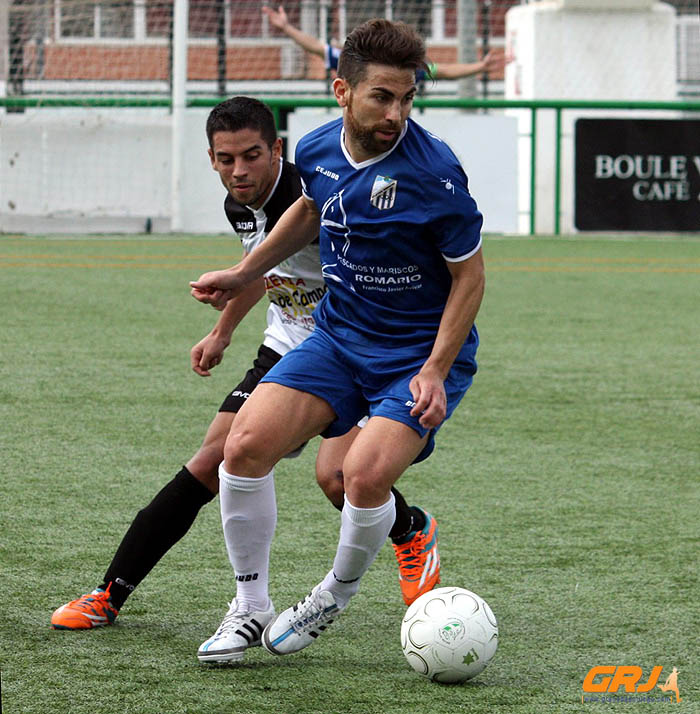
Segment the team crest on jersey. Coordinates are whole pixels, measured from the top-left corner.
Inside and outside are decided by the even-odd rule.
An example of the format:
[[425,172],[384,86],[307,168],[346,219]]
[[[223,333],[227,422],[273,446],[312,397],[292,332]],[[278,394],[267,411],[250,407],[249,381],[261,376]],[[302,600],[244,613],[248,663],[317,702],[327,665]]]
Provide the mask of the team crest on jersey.
[[392,208],[395,202],[397,187],[397,181],[390,177],[377,175],[372,188],[370,200],[371,204],[380,210],[384,210]]

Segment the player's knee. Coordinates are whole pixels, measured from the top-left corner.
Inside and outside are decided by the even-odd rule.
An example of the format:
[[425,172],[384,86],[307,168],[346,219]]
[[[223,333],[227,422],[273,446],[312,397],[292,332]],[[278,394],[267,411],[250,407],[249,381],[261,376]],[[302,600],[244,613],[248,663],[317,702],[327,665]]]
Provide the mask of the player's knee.
[[317,482],[320,487],[326,496],[336,508],[342,508],[344,500],[343,472],[339,469],[335,468],[321,468],[317,463],[316,476]]
[[359,507],[371,507],[383,504],[389,497],[391,485],[377,469],[368,468],[363,470],[345,469],[344,474],[344,486],[346,496],[352,505]]
[[218,472],[219,466],[224,459],[224,454],[223,443],[217,448],[213,448],[203,445],[187,464],[187,467],[191,474],[214,494],[218,493],[219,483]]
[[227,472],[235,475],[256,477],[265,475],[274,465],[278,458],[270,458],[271,451],[262,438],[254,432],[243,429],[230,432],[224,450],[224,466]]
[[218,463],[214,468],[199,468],[197,462],[193,460],[188,465],[188,469],[193,476],[213,494],[217,494],[219,489],[219,484],[218,469],[219,465],[223,459],[222,455]]

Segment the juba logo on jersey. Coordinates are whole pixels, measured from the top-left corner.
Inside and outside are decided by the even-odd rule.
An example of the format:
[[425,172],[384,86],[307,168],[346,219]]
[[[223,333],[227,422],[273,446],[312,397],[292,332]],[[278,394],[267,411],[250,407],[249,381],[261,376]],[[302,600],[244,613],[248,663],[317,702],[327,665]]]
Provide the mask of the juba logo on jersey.
[[384,210],[392,208],[395,202],[397,187],[397,181],[390,177],[377,175],[372,188],[370,200],[371,204],[380,210]]

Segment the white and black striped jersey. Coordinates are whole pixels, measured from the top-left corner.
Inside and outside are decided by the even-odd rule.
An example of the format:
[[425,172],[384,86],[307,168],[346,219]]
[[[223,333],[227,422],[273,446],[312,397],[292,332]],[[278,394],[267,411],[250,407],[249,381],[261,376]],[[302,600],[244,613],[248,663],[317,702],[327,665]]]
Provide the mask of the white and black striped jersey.
[[[302,342],[314,328],[313,311],[327,289],[321,274],[318,237],[313,242],[265,274],[266,293],[270,302],[267,314],[267,325],[263,344],[282,355]],[[280,159],[280,170],[272,192],[263,206],[256,210],[239,204],[228,193],[224,203],[226,215],[235,233],[239,237],[246,252],[251,252],[262,242],[288,207],[301,196],[301,181],[295,165]]]

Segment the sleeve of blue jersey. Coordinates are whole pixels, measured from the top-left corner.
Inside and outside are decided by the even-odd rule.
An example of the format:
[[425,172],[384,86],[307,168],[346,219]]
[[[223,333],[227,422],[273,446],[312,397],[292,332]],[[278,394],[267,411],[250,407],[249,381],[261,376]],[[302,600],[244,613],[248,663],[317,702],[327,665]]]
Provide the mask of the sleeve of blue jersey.
[[432,224],[435,229],[437,247],[448,262],[459,262],[467,259],[476,253],[481,246],[481,232],[483,217],[468,189],[467,177],[458,160],[449,147],[443,144],[439,148],[440,159],[424,165],[430,166],[431,180],[425,181],[427,208]]
[[304,151],[307,134],[298,141],[295,151],[295,164],[300,176],[302,188],[302,194],[307,198],[311,198],[309,191],[309,184],[313,174],[310,176],[308,172],[305,170]]
[[[453,183],[454,193],[449,189],[443,189],[441,212],[437,212],[432,223],[435,229],[437,245],[445,260],[449,262],[460,262],[466,260],[475,254],[480,249],[482,240],[481,233],[483,218],[465,184]],[[449,200],[444,200],[449,194]]]
[[438,246],[445,260],[449,262],[458,262],[466,260],[475,254],[480,249],[482,241],[481,231],[483,223],[483,217],[473,198],[469,193],[465,185],[455,185],[454,198],[451,206],[446,206],[442,216],[437,217],[434,224],[437,230]]

